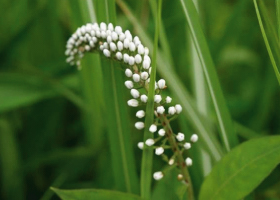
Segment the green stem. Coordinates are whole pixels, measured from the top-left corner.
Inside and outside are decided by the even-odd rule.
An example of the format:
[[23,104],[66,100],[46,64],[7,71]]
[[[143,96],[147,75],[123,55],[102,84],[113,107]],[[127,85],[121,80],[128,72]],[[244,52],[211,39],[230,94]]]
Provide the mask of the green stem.
[[277,20],[277,25],[278,39],[280,39],[280,0],[276,0],[276,6]]
[[166,116],[167,115],[159,115],[160,120],[162,125],[163,126],[166,133],[166,135],[170,144],[172,148],[172,151],[176,154],[178,167],[179,167],[183,176],[185,182],[186,182],[188,194],[188,200],[194,200],[193,188],[190,176],[185,162],[183,157],[182,153],[179,148],[175,138],[171,127],[169,121]]

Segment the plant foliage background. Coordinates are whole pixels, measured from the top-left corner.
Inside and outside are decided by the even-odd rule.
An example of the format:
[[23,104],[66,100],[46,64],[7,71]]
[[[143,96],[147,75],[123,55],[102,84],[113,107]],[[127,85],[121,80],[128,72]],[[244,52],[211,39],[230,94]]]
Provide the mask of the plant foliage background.
[[[125,191],[122,174],[116,174],[117,167],[112,160],[119,161],[122,154],[112,154],[112,144],[119,145],[113,134],[108,134],[115,119],[108,117],[107,109],[114,100],[109,92],[104,92],[109,75],[104,60],[97,55],[85,56],[82,72],[66,64],[64,54],[66,41],[76,28],[92,20],[89,1],[58,0],[1,0],[0,5],[1,18],[0,23],[0,172],[0,198],[10,200],[33,199],[59,199],[49,188],[51,186],[68,189],[89,188]],[[199,1],[199,16],[220,82],[224,97],[240,142],[264,136],[280,134],[279,86],[260,29],[253,1],[249,0],[213,0],[211,1]],[[204,116],[202,122],[216,136],[219,131],[215,112],[204,78],[194,73],[194,66],[200,62],[193,59],[193,52],[184,12],[180,1],[164,1],[162,7],[162,28],[160,32],[159,48],[162,52],[161,56],[169,61],[171,68],[158,69],[158,77],[176,74],[172,82],[166,84],[175,85],[177,81],[184,84],[180,90],[187,91],[191,94],[183,97],[190,100]],[[151,40],[153,38],[155,26],[155,5],[147,0],[117,0],[116,23],[141,38],[143,30]],[[118,98],[125,100],[117,106],[126,114],[120,118],[126,119],[125,127],[130,137],[123,138],[127,148],[133,150],[128,153],[128,169],[137,172],[133,177],[132,192],[138,195],[142,151],[137,148],[137,143],[143,139],[143,133],[134,129],[135,117],[135,109],[127,108],[125,101],[129,99],[129,92],[124,88],[123,81],[119,81],[117,87],[123,87]],[[198,194],[204,178],[211,168],[208,153],[201,154],[200,149],[207,149],[202,142],[190,152],[194,161],[194,166],[190,168],[196,194]],[[278,165],[272,172],[252,193],[248,199],[280,199],[280,169]],[[181,186],[176,178],[176,174],[173,170],[161,182],[152,182],[153,199],[180,199]],[[173,129],[182,130],[190,136],[195,130],[193,122],[183,116],[173,124]],[[266,1],[267,17],[277,30],[275,1]],[[104,6],[102,1],[94,0],[93,4],[99,20],[101,20]],[[165,164],[160,158],[154,157],[153,170],[160,170]],[[124,1],[133,13],[127,12],[122,5]],[[131,13],[136,17],[136,23],[131,18]],[[172,94],[179,91],[169,90]],[[141,24],[142,30],[136,27]]]

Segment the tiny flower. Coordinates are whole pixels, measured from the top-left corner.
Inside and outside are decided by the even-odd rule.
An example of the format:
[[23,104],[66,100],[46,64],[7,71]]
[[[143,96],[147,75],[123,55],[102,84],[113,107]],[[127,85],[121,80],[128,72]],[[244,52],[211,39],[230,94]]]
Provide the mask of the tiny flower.
[[127,68],[125,71],[125,75],[128,77],[132,77],[132,73],[133,74],[131,70]]
[[128,100],[127,104],[128,102],[128,106],[135,107],[136,107],[140,104],[139,103],[136,99],[130,99],[132,100]]
[[120,41],[124,41],[125,37],[125,34],[124,33],[120,33],[119,35],[119,39]]
[[133,98],[139,98],[140,94],[138,90],[134,89],[130,89],[132,90],[130,92]]
[[129,80],[127,81],[125,81],[125,85],[128,89],[132,89],[133,87],[133,82]]
[[157,149],[156,147],[155,153],[156,155],[160,155],[164,153],[164,148],[162,147],[158,147]]
[[129,65],[133,66],[131,65],[134,65],[135,61],[135,60],[133,56],[130,56],[129,59],[129,63],[128,61]]
[[188,158],[185,159],[185,162],[187,166],[191,166],[192,164],[192,159],[188,157]]
[[142,62],[142,58],[138,53],[135,57],[135,61],[138,65],[139,64]]
[[143,80],[147,80],[147,79],[149,76],[150,75],[146,72],[142,72],[141,75],[141,79]]
[[138,148],[142,150],[144,146],[144,143],[142,142],[140,142],[137,144]]
[[117,26],[115,27],[115,31],[117,34],[121,34],[122,32],[122,28],[119,26]]
[[106,57],[110,57],[111,54],[109,50],[107,49],[105,49],[104,48],[103,53]]
[[125,53],[123,57],[124,62],[127,63],[129,62],[129,55]]
[[143,45],[140,44],[138,47],[138,53],[140,54],[144,54],[145,51]]
[[149,131],[153,133],[156,132],[157,128],[158,127],[154,124],[152,124],[149,129]]
[[139,130],[143,129],[144,127],[144,123],[142,122],[136,122],[135,124],[135,128]]
[[155,180],[159,180],[163,178],[164,174],[160,171],[157,171],[159,172],[155,172],[153,175],[153,177]]
[[192,143],[193,142],[194,143],[198,141],[198,135],[197,134],[193,134],[190,139]]
[[164,89],[165,87],[166,82],[165,81],[164,79],[160,79],[158,82],[158,85],[159,89]]
[[160,129],[158,132],[158,133],[160,136],[164,136],[165,134],[165,130],[164,129]]
[[166,111],[165,110],[163,106],[159,106],[158,108],[157,106],[157,113],[162,114]]
[[177,179],[180,181],[184,180],[183,179],[183,175],[182,174],[178,174]]
[[144,60],[148,60],[151,64],[151,60],[149,56],[148,55],[144,55]]
[[110,44],[110,48],[112,51],[116,51],[117,49],[116,44],[112,42]]
[[186,142],[183,146],[184,146],[184,148],[188,150],[189,149],[191,148],[191,143]]
[[124,43],[122,44],[124,44],[124,48],[128,48],[130,43],[128,39],[126,39],[128,38],[124,39]]
[[148,99],[147,95],[142,95],[141,94],[140,99],[143,103],[146,103]]
[[116,41],[118,38],[118,34],[116,32],[112,32],[112,35],[111,36],[113,41]]
[[172,107],[169,107],[168,112],[170,115],[174,115],[176,112],[176,110],[174,106],[170,106]]
[[171,97],[167,96],[166,99],[166,103],[171,103],[172,99]]
[[150,65],[150,62],[148,60],[144,60],[143,63],[143,68],[145,69],[149,69]]
[[114,29],[113,25],[111,24],[113,23],[109,23],[108,26],[108,30],[113,31]]
[[102,22],[100,24],[100,30],[102,31],[106,31],[107,30],[107,26],[106,23]]
[[133,74],[133,77],[132,77],[134,81],[135,82],[139,82],[140,80],[140,75],[138,74]]
[[134,43],[132,42],[130,42],[129,45],[129,50],[133,52],[135,51],[136,47]]
[[122,53],[121,52],[117,52],[116,54],[116,58],[119,60],[123,59],[122,58]]
[[168,162],[169,165],[173,165],[175,161],[175,160],[171,158]]
[[182,112],[182,106],[180,104],[176,104],[178,105],[175,105],[176,113],[179,114]]
[[145,112],[146,111],[140,110],[136,113],[136,117],[141,118],[143,118],[145,116]]
[[155,143],[153,139],[147,139],[145,143],[147,146],[151,146],[155,144],[153,143]]
[[160,102],[162,99],[161,95],[155,95],[154,98],[154,102],[159,103],[160,103]]
[[185,135],[184,134],[179,132],[177,136],[176,137],[178,141],[183,141],[185,137]]
[[123,50],[123,43],[120,41],[118,41],[117,44],[118,50],[121,51]]

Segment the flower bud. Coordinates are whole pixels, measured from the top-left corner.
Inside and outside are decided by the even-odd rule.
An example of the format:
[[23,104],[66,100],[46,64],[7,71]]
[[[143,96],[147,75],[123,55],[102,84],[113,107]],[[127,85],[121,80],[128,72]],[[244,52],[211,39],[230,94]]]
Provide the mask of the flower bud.
[[190,139],[192,143],[193,142],[194,143],[198,141],[198,135],[197,134],[193,134]]
[[193,162],[192,163],[192,159],[188,157],[188,158],[185,159],[185,162],[187,166],[191,166]]
[[133,82],[129,80],[127,81],[125,81],[125,85],[128,89],[132,89],[133,87]]
[[182,106],[180,104],[176,104],[178,105],[175,105],[176,113],[179,114],[182,112]]
[[131,91],[130,92],[133,98],[139,98],[140,94],[138,90],[136,89],[131,89]]
[[176,112],[176,110],[174,106],[170,106],[172,107],[169,107],[168,112],[170,115],[174,115]]
[[164,79],[160,79],[158,82],[158,85],[159,89],[164,89],[165,87],[166,82],[165,81]]
[[131,70],[127,68],[125,71],[125,75],[128,77],[132,77],[132,73],[133,74]]
[[165,131],[164,129],[160,129],[158,132],[158,133],[160,136],[164,136],[166,132]]
[[184,145],[183,145],[186,150],[190,149],[191,147],[191,143],[186,142]]
[[144,110],[140,110],[136,113],[136,117],[141,118],[143,118],[145,115],[145,111]]
[[143,150],[144,144],[143,142],[139,142],[137,145],[139,149]]
[[153,133],[156,132],[157,128],[158,127],[154,124],[152,124],[149,129],[149,131]]
[[153,177],[155,180],[159,180],[163,178],[164,175],[163,174],[160,170],[159,172],[155,172],[153,175]]
[[160,102],[162,99],[161,95],[155,95],[154,98],[154,102],[159,103],[160,103]]
[[140,104],[139,103],[136,99],[130,99],[132,100],[128,100],[127,104],[128,102],[128,106],[135,107],[136,107]]
[[144,103],[146,103],[148,99],[147,95],[141,95],[140,100]]
[[143,129],[144,127],[144,123],[142,122],[136,122],[135,124],[135,128],[139,130]]
[[166,103],[171,103],[172,99],[171,97],[167,96],[166,99]]
[[163,106],[159,106],[158,108],[157,106],[157,113],[162,114],[166,111],[165,110]]
[[155,153],[156,155],[160,155],[164,153],[164,148],[162,147],[158,147],[157,149],[156,147]]
[[155,143],[153,139],[147,139],[145,143],[147,146],[151,146],[155,144],[153,143]]
[[179,142],[184,140],[185,136],[184,134],[179,132],[177,136],[176,137]]
[[139,74],[133,74],[133,77],[132,77],[134,81],[135,82],[139,82],[140,81],[140,77]]

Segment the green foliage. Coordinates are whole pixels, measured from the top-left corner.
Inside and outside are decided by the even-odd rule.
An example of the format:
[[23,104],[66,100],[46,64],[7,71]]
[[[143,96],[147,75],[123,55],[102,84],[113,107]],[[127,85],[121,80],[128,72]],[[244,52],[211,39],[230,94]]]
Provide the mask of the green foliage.
[[244,198],[248,194],[265,179],[280,162],[280,136],[270,136],[251,140],[242,144],[235,148],[230,152],[215,166],[210,174],[204,182],[198,199],[203,200],[207,199],[212,200],[220,200],[227,199],[232,200]]

